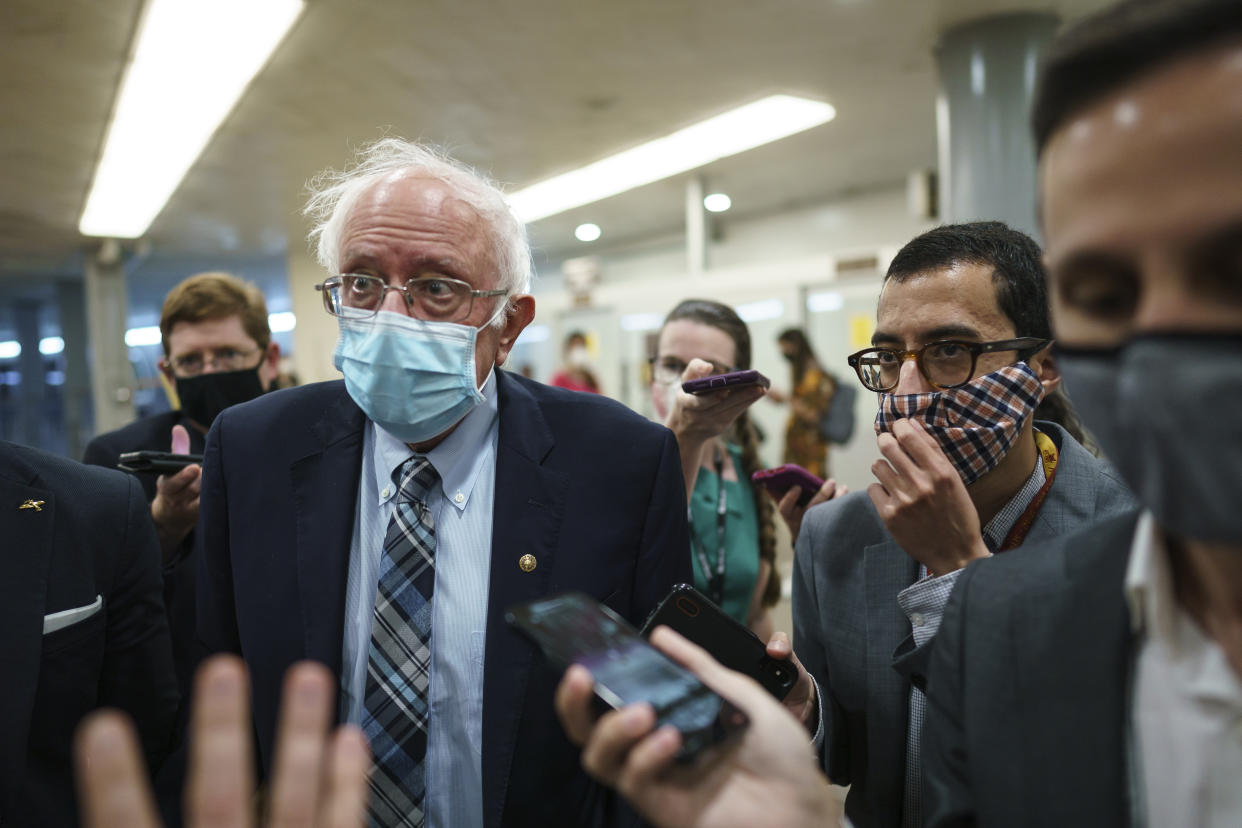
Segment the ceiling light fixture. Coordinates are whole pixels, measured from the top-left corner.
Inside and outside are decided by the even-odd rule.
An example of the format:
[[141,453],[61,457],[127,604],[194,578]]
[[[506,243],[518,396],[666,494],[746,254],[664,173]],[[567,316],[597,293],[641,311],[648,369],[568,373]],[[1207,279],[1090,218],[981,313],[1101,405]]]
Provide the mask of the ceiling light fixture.
[[729,210],[732,205],[731,199],[727,194],[721,193],[712,193],[703,198],[703,202],[704,208],[708,211],[714,213],[720,213]]
[[575,236],[579,241],[586,242],[592,242],[600,238],[602,234],[601,228],[597,225],[592,223],[585,223],[578,226],[574,232]]
[[305,0],[149,0],[139,28],[133,55],[123,77],[104,146],[78,228],[85,235],[136,239],[144,234],[254,76],[258,73],[303,9]]
[[529,223],[706,165],[712,162],[777,140],[830,121],[837,115],[834,107],[827,103],[788,95],[775,95],[753,102],[575,170],[544,180],[512,194],[508,199],[523,221]]

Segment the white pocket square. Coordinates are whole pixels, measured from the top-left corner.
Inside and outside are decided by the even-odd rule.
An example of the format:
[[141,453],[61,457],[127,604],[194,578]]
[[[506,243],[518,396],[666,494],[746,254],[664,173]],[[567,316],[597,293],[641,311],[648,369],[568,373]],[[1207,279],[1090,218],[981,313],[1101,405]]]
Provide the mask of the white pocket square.
[[103,605],[102,595],[97,595],[96,600],[91,604],[81,607],[69,609],[50,614],[44,616],[43,631],[44,636],[51,633],[78,623],[92,616],[101,610]]

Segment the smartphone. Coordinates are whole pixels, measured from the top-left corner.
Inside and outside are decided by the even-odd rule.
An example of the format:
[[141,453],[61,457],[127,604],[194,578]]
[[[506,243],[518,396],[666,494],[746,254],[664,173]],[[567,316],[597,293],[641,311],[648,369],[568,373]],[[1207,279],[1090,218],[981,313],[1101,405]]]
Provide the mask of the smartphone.
[[687,393],[697,395],[728,389],[753,386],[770,387],[770,380],[759,371],[751,369],[709,376],[687,381],[682,384],[682,389]]
[[752,476],[752,482],[766,488],[771,495],[778,500],[786,494],[790,488],[797,487],[802,491],[797,501],[797,506],[805,506],[814,496],[824,484],[822,480],[796,464],[785,464],[774,468],[756,471]]
[[657,625],[667,625],[689,640],[702,647],[724,666],[750,676],[763,686],[778,700],[784,699],[796,684],[798,676],[797,669],[787,660],[773,658],[767,654],[765,643],[748,628],[730,616],[690,584],[680,584],[675,586],[645,621],[640,632],[647,637]]
[[700,682],[696,677],[650,645],[623,618],[583,593],[574,592],[510,607],[505,616],[506,622],[533,640],[550,660],[563,669],[576,662],[591,671],[596,696],[614,710],[636,702],[649,702],[656,713],[656,727],[673,724],[682,734],[682,746],[676,760],[689,762],[709,747],[730,741],[740,735],[749,722],[745,714]]
[[187,466],[193,464],[201,464],[203,460],[202,455],[176,454],[166,452],[145,450],[125,453],[120,454],[117,468],[128,472],[140,474],[169,474],[178,472]]

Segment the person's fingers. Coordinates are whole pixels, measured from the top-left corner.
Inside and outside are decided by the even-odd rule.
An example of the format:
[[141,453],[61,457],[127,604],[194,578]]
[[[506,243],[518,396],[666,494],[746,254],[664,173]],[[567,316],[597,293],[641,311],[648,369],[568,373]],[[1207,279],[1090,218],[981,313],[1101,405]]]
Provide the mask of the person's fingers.
[[323,665],[303,661],[290,668],[285,678],[277,740],[270,805],[270,828],[289,828],[313,825],[324,764],[325,741],[332,716],[333,689],[331,675]]
[[562,725],[571,741],[578,745],[584,745],[588,739],[595,724],[595,717],[591,708],[591,698],[593,694],[593,678],[587,669],[577,664],[569,666],[557,688],[555,695],[555,707]]
[[829,479],[818,489],[806,506],[808,508],[830,500],[838,495],[836,483],[834,479]]
[[656,718],[652,707],[645,703],[636,703],[606,714],[600,718],[583,749],[581,759],[583,767],[593,776],[609,785],[615,785],[619,773],[631,748],[653,729]]
[[788,659],[793,653],[790,641],[786,633],[778,631],[773,633],[771,639],[767,642],[766,651],[769,656],[776,659]]
[[632,800],[639,800],[644,792],[650,790],[680,749],[682,741],[680,732],[672,725],[665,725],[637,743],[629,753],[617,776],[616,785],[622,795]]
[[[913,481],[918,479],[921,469],[907,453],[904,447],[893,433],[883,433],[877,439],[877,445],[882,455],[902,478]],[[894,424],[894,428],[909,433],[909,426],[900,420]]]
[[871,470],[876,479],[884,488],[889,495],[894,496],[903,490],[902,480],[886,459],[878,459],[871,465]]
[[831,499],[835,499],[843,496],[849,493],[849,487],[846,485],[842,485],[837,487]]
[[188,454],[190,446],[190,438],[187,429],[181,425],[173,425],[171,432],[171,453],[178,454]]
[[794,516],[799,509],[797,502],[801,493],[801,489],[796,486],[786,491],[781,497],[777,503],[779,513],[787,520]]
[[368,778],[371,766],[370,750],[364,733],[356,726],[341,726],[333,736],[328,752],[324,795],[317,825],[327,828],[361,828],[365,824],[368,793]]
[[752,679],[722,666],[706,651],[686,639],[668,627],[661,625],[654,630],[649,639],[653,645],[694,674],[706,685],[744,711],[751,711],[756,704],[763,704],[765,699],[771,701],[771,695]]
[[192,464],[171,475],[162,475],[157,478],[157,493],[168,498],[175,498],[181,496],[187,489],[199,483],[201,476],[201,467],[196,464]]
[[892,505],[892,497],[882,484],[878,483],[871,483],[866,490],[877,512],[883,519],[891,513]]
[[701,359],[695,358],[690,360],[683,372],[681,379],[683,382],[712,375],[714,369],[711,363]]
[[[912,420],[899,420],[894,426],[893,435],[907,455],[922,469],[929,470],[941,463],[947,462],[944,452],[931,436],[927,433],[920,422]],[[897,429],[898,422],[905,427]]]
[[252,743],[247,681],[243,662],[235,656],[219,655],[207,660],[196,676],[189,748],[186,800],[188,823],[196,828],[242,828],[253,824],[253,797]]
[[115,711],[102,711],[89,715],[78,728],[74,753],[82,821],[85,828],[157,828],[158,823],[146,772],[132,724],[121,714]]

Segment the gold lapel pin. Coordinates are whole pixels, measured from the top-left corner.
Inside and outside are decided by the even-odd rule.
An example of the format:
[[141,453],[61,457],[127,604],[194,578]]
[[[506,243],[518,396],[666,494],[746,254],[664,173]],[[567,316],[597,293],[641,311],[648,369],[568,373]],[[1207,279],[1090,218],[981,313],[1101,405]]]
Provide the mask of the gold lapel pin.
[[42,500],[27,499],[19,506],[19,510],[26,510],[33,509],[40,512],[42,511],[42,507],[46,502]]
[[537,564],[535,556],[528,554],[524,554],[519,560],[518,565],[521,570],[526,573],[530,573],[536,568]]

